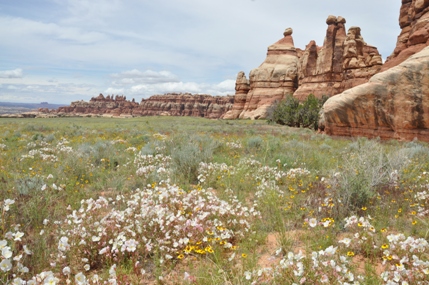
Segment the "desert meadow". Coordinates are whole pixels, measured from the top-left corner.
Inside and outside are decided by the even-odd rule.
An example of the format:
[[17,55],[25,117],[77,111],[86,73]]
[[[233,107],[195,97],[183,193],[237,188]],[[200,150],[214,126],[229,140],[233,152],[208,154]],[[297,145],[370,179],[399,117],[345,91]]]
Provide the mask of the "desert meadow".
[[429,145],[418,141],[406,142],[372,140],[364,138],[336,138],[318,134],[311,130],[269,124],[265,121],[229,121],[184,117],[144,117],[128,119],[85,118],[29,119],[1,119],[0,127],[0,284],[54,284],[337,284],[429,284]]

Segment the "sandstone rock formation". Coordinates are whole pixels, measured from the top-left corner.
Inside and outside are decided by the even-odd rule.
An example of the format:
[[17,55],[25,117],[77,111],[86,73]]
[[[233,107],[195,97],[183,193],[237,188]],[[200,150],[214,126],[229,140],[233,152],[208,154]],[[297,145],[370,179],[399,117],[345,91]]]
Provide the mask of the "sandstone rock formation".
[[429,45],[429,0],[402,0],[402,5],[400,10],[399,23],[401,29],[401,33],[398,37],[396,47],[391,56],[388,57],[382,69],[382,70],[386,70],[401,63],[412,55],[420,51],[424,48]]
[[341,94],[331,97],[324,105],[321,112],[320,127],[327,135],[379,137],[385,139],[398,139],[411,140],[415,138],[429,142],[429,46],[421,51],[395,67],[391,68],[372,77],[369,82],[345,91]]
[[250,89],[250,86],[249,81],[246,77],[244,72],[240,71],[237,76],[235,87],[236,92],[235,93],[233,105],[231,110],[226,113],[223,117],[225,119],[234,119],[239,117],[241,113],[244,109],[246,102],[247,95]]
[[324,95],[332,96],[352,87],[366,82],[381,69],[382,59],[376,48],[366,44],[361,35],[360,27],[351,27],[346,34],[345,26],[346,20],[342,17],[329,16],[326,21],[328,26],[323,46],[319,47],[311,40],[304,51],[294,47],[292,36],[292,29],[285,29],[284,38],[269,47],[266,60],[257,68],[251,71],[248,83],[242,71],[238,74],[236,84],[236,99],[232,110],[225,115],[225,119],[244,118],[266,118],[268,108],[275,102],[290,94],[303,101],[310,93],[320,98]]
[[63,115],[67,114],[70,115],[82,114],[85,115],[100,115],[107,114],[113,116],[120,116],[121,114],[132,115],[134,109],[140,105],[133,100],[131,101],[126,100],[126,96],[118,96],[114,97],[109,95],[105,98],[103,94],[100,94],[99,96],[91,98],[90,102],[78,101],[72,102],[70,106],[61,107],[57,109],[56,113]]
[[188,93],[182,94],[174,94],[156,95],[150,97],[150,98],[142,100],[137,110],[138,114],[144,116],[160,115],[179,116],[189,116],[211,118],[211,119],[220,118],[228,111],[232,108],[234,100],[234,96],[222,96],[200,95],[193,95]]
[[382,63],[382,59],[376,48],[366,44],[361,35],[361,29],[358,27],[350,27],[346,35],[345,30],[345,18],[339,17],[329,16],[326,22],[328,27],[323,46],[319,49],[313,40],[310,42],[300,60],[300,66],[299,87],[293,96],[303,101],[309,94],[313,94],[320,99],[324,95],[331,96],[339,93],[354,86],[367,82],[371,76],[375,74],[380,70]]
[[[298,56],[294,44],[292,36],[292,28],[285,29],[283,38],[269,47],[265,61],[257,68],[252,70],[249,75],[249,82],[248,84],[243,72],[239,73],[236,84],[236,94],[238,99],[235,103],[232,111],[225,114],[224,119],[243,118],[256,118],[264,117],[268,108],[277,100],[281,100],[285,95],[293,93],[297,89]],[[244,93],[248,90],[247,94]]]
[[415,138],[429,142],[429,46],[429,0],[403,0],[400,12],[399,23],[402,30],[398,38],[395,50],[382,67],[383,71],[372,77],[368,83],[357,86],[329,99],[322,108],[320,119],[320,128],[328,134],[335,135],[377,137],[388,139],[392,138],[410,140]]
[[329,16],[326,21],[328,26],[323,46],[319,49],[312,40],[307,46],[303,56],[300,60],[300,85],[294,96],[301,100],[305,99],[310,94],[314,94],[317,98],[323,95],[336,94],[340,87],[343,76],[342,72],[344,44],[346,38],[345,25],[345,19],[341,17]]
[[109,96],[105,97],[101,93],[99,96],[91,98],[90,102],[80,101],[72,102],[70,106],[61,107],[56,110],[39,109],[39,114],[37,117],[49,115],[52,116],[93,116],[116,117],[155,116],[153,115],[184,116],[190,116],[212,118],[221,118],[226,112],[232,108],[234,100],[234,96],[219,96],[183,94],[171,93],[173,94],[155,95],[138,103],[133,99],[129,102],[125,96]]

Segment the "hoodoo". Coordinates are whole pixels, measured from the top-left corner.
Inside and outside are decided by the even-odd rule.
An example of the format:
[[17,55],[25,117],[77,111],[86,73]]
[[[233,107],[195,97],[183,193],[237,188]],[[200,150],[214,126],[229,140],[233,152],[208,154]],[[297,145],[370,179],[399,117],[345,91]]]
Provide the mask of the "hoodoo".
[[233,110],[225,114],[224,119],[247,118],[253,118],[255,119],[265,117],[268,108],[277,100],[283,99],[285,95],[293,93],[297,87],[298,65],[299,58],[292,37],[292,29],[288,28],[283,33],[284,37],[269,47],[265,61],[257,68],[252,70],[249,75],[249,83],[245,77],[244,72],[240,72],[237,77],[236,88],[236,93],[237,99],[234,103]]
[[297,99],[304,100],[309,94],[313,94],[320,99],[323,95],[332,96],[352,87],[359,85],[368,81],[371,76],[379,72],[382,64],[382,59],[376,48],[367,44],[362,37],[360,28],[355,26],[350,27],[347,33],[345,27],[346,20],[342,17],[329,16],[326,21],[328,26],[323,46],[319,48],[313,40],[307,46],[300,60],[299,77],[299,87],[293,94]]

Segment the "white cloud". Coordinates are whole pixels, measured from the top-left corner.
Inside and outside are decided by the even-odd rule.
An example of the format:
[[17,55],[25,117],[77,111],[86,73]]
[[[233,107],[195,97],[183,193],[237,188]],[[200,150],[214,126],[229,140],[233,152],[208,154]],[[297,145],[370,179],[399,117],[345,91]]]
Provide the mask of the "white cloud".
[[228,79],[228,80],[223,81],[220,83],[215,86],[220,90],[226,91],[230,91],[235,89],[235,80]]
[[106,91],[102,92],[108,95],[121,95],[125,93],[125,89],[123,88],[114,88],[110,87],[104,90]]
[[19,69],[9,70],[0,71],[0,78],[21,78],[23,77],[23,73],[22,69],[18,68]]
[[115,79],[112,84],[117,86],[137,84],[154,84],[172,82],[179,82],[178,77],[172,73],[168,71],[162,71],[158,72],[150,70],[142,71],[135,69],[127,71],[113,74],[110,76]]
[[178,76],[169,71],[159,71],[159,72],[151,70],[142,71],[135,69],[113,74],[110,76],[114,79],[111,83],[112,86],[105,90],[105,94],[128,94],[145,98],[149,97],[156,94],[175,93],[187,93],[221,95],[230,95],[234,94],[235,80],[231,80],[229,79],[216,84],[189,82],[184,82],[179,80]]
[[82,25],[105,25],[107,21],[111,20],[120,11],[121,7],[121,0],[93,0],[89,1],[85,0],[55,0],[58,4],[64,7],[68,12],[68,16],[60,21],[65,24]]
[[36,103],[46,101],[52,103],[58,103],[67,104],[72,101],[81,100],[87,100],[99,93],[100,88],[93,85],[85,84],[62,83],[52,84],[43,84],[31,83],[27,84],[16,84],[0,85],[0,101]]
[[[102,32],[90,30],[85,30],[78,27],[60,25],[56,23],[46,23],[29,19],[13,17],[0,17],[0,24],[7,24],[8,28],[2,31],[2,34],[9,35],[12,42],[8,41],[1,44],[6,45],[13,44],[17,42],[26,42],[32,46],[33,46],[30,40],[44,41],[44,46],[51,44],[55,41],[63,42],[63,44],[89,44],[98,42],[106,39],[106,36]],[[21,38],[24,36],[28,38]]]
[[235,81],[231,80],[227,80],[218,84],[211,84],[191,82],[170,82],[150,84],[139,84],[130,86],[126,88],[118,88],[110,87],[106,89],[104,93],[109,94],[128,94],[135,97],[140,98],[147,98],[153,95],[159,94],[174,93],[188,93],[199,94],[222,95],[232,95],[235,93],[234,89]]

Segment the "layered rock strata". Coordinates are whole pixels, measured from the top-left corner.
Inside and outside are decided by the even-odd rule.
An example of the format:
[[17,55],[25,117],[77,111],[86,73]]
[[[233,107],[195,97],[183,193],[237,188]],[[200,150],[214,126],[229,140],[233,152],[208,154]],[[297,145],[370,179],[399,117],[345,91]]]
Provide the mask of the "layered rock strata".
[[126,96],[118,96],[114,97],[109,95],[105,98],[103,94],[100,94],[99,96],[91,98],[90,102],[82,101],[84,100],[72,102],[70,106],[59,107],[56,111],[57,114],[62,115],[68,114],[71,115],[81,114],[84,115],[109,115],[114,116],[129,115],[133,115],[133,110],[137,108],[140,105],[133,100],[131,101],[126,100]]
[[399,25],[401,29],[400,35],[398,37],[396,46],[392,54],[387,59],[382,69],[383,71],[397,65],[429,45],[429,0],[402,0],[399,19]]
[[235,87],[236,92],[235,93],[233,106],[232,106],[231,110],[226,113],[223,117],[223,118],[228,119],[234,119],[239,117],[241,113],[244,109],[245,108],[247,95],[250,89],[250,86],[249,81],[246,77],[244,72],[240,71],[237,76]]
[[323,46],[321,48],[317,47],[315,42],[311,41],[307,46],[302,57],[300,58],[299,79],[299,87],[293,94],[297,99],[304,100],[309,94],[313,94],[320,99],[323,95],[332,96],[352,87],[359,85],[368,81],[370,77],[380,71],[382,63],[382,59],[376,48],[367,44],[361,35],[361,29],[358,27],[350,27],[346,35],[345,28],[346,19],[339,17],[329,16],[326,22],[328,27]]
[[94,116],[117,117],[152,116],[158,115],[171,116],[190,116],[212,118],[220,118],[228,111],[232,108],[234,100],[233,96],[194,95],[187,93],[182,94],[173,93],[162,95],[155,95],[138,103],[133,99],[130,101],[123,96],[109,96],[105,97],[101,93],[99,96],[91,98],[90,102],[82,101],[72,102],[70,106],[61,107],[56,110],[50,110],[40,109],[39,113],[61,116]]
[[320,128],[327,134],[333,135],[348,136],[380,137],[382,139],[394,139],[411,140],[415,138],[425,141],[429,141],[429,46],[395,67],[391,68],[372,77],[369,82],[345,91],[341,94],[331,97],[323,106],[320,119]]
[[139,115],[144,116],[162,115],[177,116],[189,116],[210,118],[213,119],[220,118],[228,111],[233,108],[234,96],[222,96],[200,95],[193,95],[188,93],[184,94],[176,94],[159,95],[154,95],[147,99],[142,100],[137,110]]
[[265,118],[269,108],[276,102],[291,94],[303,101],[310,93],[320,98],[324,95],[332,96],[357,85],[367,82],[371,76],[377,73],[381,69],[382,59],[376,48],[365,43],[361,35],[360,27],[351,27],[346,34],[345,26],[346,20],[342,17],[329,16],[326,22],[328,26],[323,46],[319,48],[313,40],[307,45],[305,51],[294,47],[291,28],[286,29],[283,38],[269,47],[265,61],[258,68],[251,70],[248,81],[242,71],[238,74],[236,84],[236,100],[232,109],[223,117],[227,119],[244,118]]
[[382,67],[383,71],[372,77],[368,83],[355,87],[329,99],[323,107],[320,118],[321,128],[329,135],[378,137],[385,139],[393,139],[411,140],[415,138],[429,142],[429,46],[429,0],[402,0],[399,21],[401,29],[395,50]]

